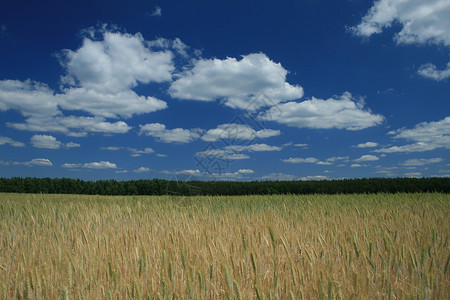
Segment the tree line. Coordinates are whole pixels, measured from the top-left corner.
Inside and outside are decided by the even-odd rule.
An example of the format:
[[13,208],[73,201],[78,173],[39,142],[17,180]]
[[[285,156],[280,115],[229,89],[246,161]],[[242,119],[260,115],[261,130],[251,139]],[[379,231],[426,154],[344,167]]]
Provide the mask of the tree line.
[[310,181],[249,181],[245,182],[233,181],[183,181],[158,179],[121,181],[109,180],[88,181],[69,178],[30,178],[14,177],[12,178],[0,178],[0,192],[9,193],[81,194],[94,195],[216,195],[252,195],[283,194],[341,194],[364,193],[395,193],[404,192],[408,193],[425,192],[435,192],[450,193],[450,178],[433,177],[429,178],[370,178]]

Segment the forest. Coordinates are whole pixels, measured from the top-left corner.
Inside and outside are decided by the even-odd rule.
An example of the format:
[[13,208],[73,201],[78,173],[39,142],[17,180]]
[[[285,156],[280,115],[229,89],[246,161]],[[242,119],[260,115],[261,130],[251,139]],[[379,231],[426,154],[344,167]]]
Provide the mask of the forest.
[[11,178],[0,178],[0,192],[7,193],[29,193],[62,194],[109,195],[213,195],[259,195],[282,194],[338,194],[375,193],[410,193],[433,192],[450,193],[450,178],[435,177],[427,178],[369,178],[309,181],[190,181],[155,179],[149,179],[122,181],[110,180],[87,181],[78,179],[66,178],[31,178],[13,177]]

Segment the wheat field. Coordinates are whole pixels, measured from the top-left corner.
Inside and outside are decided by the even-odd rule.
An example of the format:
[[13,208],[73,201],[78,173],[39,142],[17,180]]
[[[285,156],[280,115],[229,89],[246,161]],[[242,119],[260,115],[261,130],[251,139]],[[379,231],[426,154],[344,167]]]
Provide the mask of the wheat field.
[[449,209],[450,195],[432,193],[426,194],[331,195],[288,195],[217,197],[145,196],[139,197],[24,194],[0,194],[0,294],[3,299],[292,299],[450,299],[449,245],[450,227]]

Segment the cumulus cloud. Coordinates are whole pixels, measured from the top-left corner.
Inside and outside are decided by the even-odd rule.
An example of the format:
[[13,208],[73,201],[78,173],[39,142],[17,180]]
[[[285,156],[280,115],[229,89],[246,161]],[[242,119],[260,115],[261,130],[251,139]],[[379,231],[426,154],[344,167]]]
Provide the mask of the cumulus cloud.
[[70,169],[77,168],[81,167],[81,164],[73,164],[69,163],[65,163],[61,165],[61,167]]
[[133,90],[126,90],[111,94],[93,89],[87,89],[83,87],[81,88],[70,88],[64,90],[64,94],[59,96],[61,100],[59,104],[61,107],[67,110],[82,110],[90,113],[96,116],[100,116],[110,118],[118,118],[119,116],[129,118],[136,114],[148,113],[167,108],[167,103],[163,101],[153,97],[138,96]]
[[432,79],[438,81],[440,81],[446,79],[450,77],[450,62],[448,62],[445,69],[441,70],[438,70],[436,66],[434,64],[430,63],[425,64],[420,66],[419,71],[418,69],[418,74],[426,78]]
[[24,123],[17,123],[7,122],[6,125],[18,130],[22,130],[40,132],[56,132],[63,133],[69,136],[80,137],[85,136],[89,133],[97,133],[118,134],[127,132],[132,128],[123,121],[109,122],[108,123],[104,117],[92,117],[70,116],[65,117],[63,116],[50,117],[52,118],[42,117],[31,117],[26,119]]
[[[102,30],[89,29],[81,47],[75,51],[67,49],[63,50],[60,56],[61,65],[66,69],[66,75],[62,77],[62,82],[69,85],[60,96],[60,104],[64,109],[71,110],[81,109],[98,116],[111,117],[130,117],[135,114],[147,113],[166,108],[167,104],[163,101],[152,97],[139,96],[131,89],[140,84],[146,84],[152,82],[158,82],[171,81],[174,68],[172,60],[173,54],[169,51],[153,51],[146,46],[146,42],[140,33],[133,35],[127,33],[111,32],[103,28]],[[101,39],[92,38],[98,33],[102,35]]]
[[296,158],[282,159],[283,162],[288,163],[300,164],[301,163],[314,163],[318,165],[332,165],[333,163],[340,162],[348,162],[350,157],[346,156],[339,156],[337,157],[332,157],[328,158],[324,161],[320,161],[319,159],[313,157],[301,158]]
[[347,162],[349,161],[349,157],[347,156],[339,156],[335,157],[331,157],[325,160],[328,162]]
[[94,29],[87,30],[89,36],[84,37],[83,44],[78,50],[74,51],[67,49],[63,50],[60,59],[62,66],[66,69],[67,73],[63,78],[63,82],[79,85],[87,89],[109,94],[125,91],[135,87],[140,83],[158,82],[171,81],[174,68],[172,60],[173,54],[169,51],[161,51],[155,52],[146,47],[146,42],[140,33],[133,35],[127,33],[111,32],[103,29],[98,32],[102,35],[102,39],[97,40],[93,38],[98,31]]
[[[147,46],[153,49],[160,49],[171,50],[178,54],[184,58],[189,58],[188,50],[191,48],[183,42],[178,38],[172,39],[174,40],[166,39],[161,37],[154,40],[145,42]],[[201,54],[201,50],[194,49],[194,55],[198,56]]]
[[69,148],[76,148],[81,146],[80,144],[72,142],[70,142],[64,145],[66,146],[64,147]]
[[387,134],[392,135],[394,139],[403,139],[415,142],[414,143],[400,146],[395,146],[374,150],[374,152],[384,153],[407,152],[418,152],[429,151],[441,148],[450,149],[450,117],[447,117],[442,120],[435,122],[424,122],[417,124],[413,129],[407,129],[403,128],[398,130],[391,131]]
[[132,171],[135,173],[146,173],[151,171],[150,168],[146,167],[141,167],[135,170]]
[[368,142],[364,143],[361,143],[353,147],[360,148],[368,148],[377,147],[378,145],[378,143],[372,142]]
[[54,116],[61,113],[58,109],[58,97],[54,96],[54,92],[45,84],[34,81],[28,79],[24,81],[12,80],[0,80],[0,111],[17,110],[27,117],[31,116],[40,117]]
[[[195,170],[187,169],[189,170],[184,170],[177,172],[175,172],[176,174],[192,176],[198,176],[202,173],[197,169]],[[169,172],[167,173],[171,173],[173,172]]]
[[207,101],[222,100],[225,105],[235,108],[251,110],[257,109],[264,106],[273,105],[282,102],[301,98],[303,95],[303,89],[299,86],[294,86],[286,82],[287,71],[279,63],[275,63],[262,53],[256,53],[243,56],[241,60],[229,57],[223,60],[219,59],[199,59],[195,61],[192,68],[183,72],[178,79],[173,82],[169,89],[170,95],[175,98],[203,101]]
[[438,163],[444,161],[444,159],[440,158],[430,158],[428,159],[409,159],[401,163],[400,164],[400,165],[407,166],[421,166],[430,164],[434,163]]
[[378,125],[385,120],[383,116],[371,113],[369,109],[364,109],[364,102],[362,98],[357,100],[352,97],[351,93],[345,92],[342,96],[325,100],[318,99],[313,97],[313,99],[300,102],[289,102],[280,104],[259,115],[259,119],[273,121],[293,127],[303,128],[324,129],[334,128],[352,130],[359,130]]
[[114,163],[110,163],[109,161],[102,161],[98,162],[85,163],[81,166],[84,168],[93,169],[110,169],[108,168],[116,169],[117,167],[118,166]]
[[355,168],[364,167],[368,165],[356,164],[351,164],[350,168],[351,166],[351,168]]
[[369,37],[374,34],[379,34],[386,28],[390,27],[394,24],[400,24],[402,29],[394,35],[394,39],[398,44],[425,43],[430,43],[450,45],[450,31],[447,29],[450,28],[450,2],[447,0],[377,0],[374,4],[363,18],[360,24],[349,29],[355,34],[360,36]]
[[199,157],[204,157],[215,158],[221,160],[227,161],[232,160],[238,160],[247,159],[251,158],[248,155],[240,153],[233,153],[233,152],[229,150],[219,149],[212,149],[210,150],[206,150],[198,152],[195,155]]
[[165,125],[160,123],[152,123],[150,124],[140,125],[140,134],[144,134],[148,136],[152,136],[158,138],[159,141],[166,143],[188,143],[199,138],[202,131],[201,129],[182,129],[184,128],[167,129]]
[[48,159],[40,158],[36,158],[26,162],[10,161],[0,161],[0,165],[8,165],[19,166],[21,165],[30,167],[37,166],[47,166],[45,167],[53,166],[52,162]]
[[131,156],[134,157],[139,157],[143,154],[151,154],[155,152],[152,148],[148,147],[147,147],[143,149],[138,149],[131,147],[121,147],[113,146],[109,146],[107,147],[101,147],[101,150],[117,151],[123,149],[128,151],[131,152]]
[[316,158],[312,157],[307,157],[309,158],[294,158],[284,159],[281,161],[288,163],[316,163],[320,161]]
[[[267,129],[255,130],[248,125],[232,123],[228,124],[222,124],[213,129],[210,129],[205,132],[203,129],[196,128],[192,129],[182,129],[184,128],[167,129],[165,125],[160,123],[149,123],[151,124],[140,125],[140,134],[156,137],[159,141],[167,143],[188,143],[200,138],[205,141],[212,142],[222,139],[243,140],[249,141],[258,138],[266,138],[279,135],[281,131],[277,130]],[[259,146],[251,146],[255,148]]]
[[74,168],[78,168],[97,169],[116,169],[117,167],[117,165],[108,161],[99,161],[101,162],[81,163],[76,163],[74,164],[70,163],[66,163],[62,165],[62,167],[71,169]]
[[9,145],[15,147],[24,147],[25,145],[24,143],[17,141],[14,140],[8,137],[0,136],[0,146],[3,145]]
[[196,153],[196,156],[201,157],[216,158],[224,161],[237,160],[248,159],[251,157],[241,152],[260,152],[275,151],[279,151],[283,149],[281,147],[266,145],[268,144],[252,144],[250,145],[231,145],[227,146],[222,149],[209,149]]
[[229,150],[235,152],[242,152],[246,151],[253,152],[277,151],[281,151],[282,149],[281,147],[268,145],[266,144],[252,144],[250,145],[230,145],[225,147],[226,150]]
[[242,124],[231,123],[229,124],[223,124],[218,126],[217,128],[208,130],[202,137],[203,140],[212,142],[221,139],[246,140],[251,140],[257,138],[266,138],[280,135],[281,132],[278,130],[267,129],[255,130],[248,125]]
[[32,159],[31,161],[24,163],[25,165],[32,166],[53,166],[52,162],[49,159],[37,158],[36,159]]
[[55,138],[55,137],[47,135],[33,135],[30,141],[33,146],[37,148],[54,149],[58,149],[61,147],[62,143]]
[[254,171],[250,169],[239,169],[238,171],[234,172],[217,173],[209,174],[212,175],[214,177],[218,177],[224,179],[230,179],[232,180],[241,178],[245,177],[242,175],[246,175],[253,174],[254,172]]
[[33,135],[30,140],[30,141],[33,146],[34,147],[38,148],[53,149],[60,149],[61,147],[68,148],[74,148],[79,147],[81,146],[77,143],[70,142],[65,144],[59,141],[54,137],[49,135]]
[[[6,123],[10,127],[20,130],[58,132],[74,136],[84,136],[90,132],[113,133],[124,133],[131,129],[124,121],[108,122],[105,118],[129,118],[137,114],[148,113],[167,108],[167,103],[154,97],[139,95],[132,89],[140,84],[147,84],[153,82],[161,83],[172,80],[172,72],[174,71],[173,52],[167,49],[155,51],[149,46],[140,33],[133,35],[110,30],[105,27],[98,29],[89,29],[84,31],[85,36],[81,47],[75,51],[66,49],[61,52],[59,59],[66,72],[61,78],[62,85],[59,92],[50,89],[46,84],[30,80],[21,81],[17,80],[0,80],[0,111],[17,110],[26,118],[24,123]],[[94,116],[82,117],[74,115],[66,116],[72,111],[84,111]],[[177,39],[174,43],[180,52],[185,45]]]
[[253,170],[249,169],[240,169],[236,172],[242,174],[253,174],[254,172]]
[[379,157],[378,157],[374,155],[364,155],[359,158],[354,160],[356,162],[360,162],[375,161],[379,160]]

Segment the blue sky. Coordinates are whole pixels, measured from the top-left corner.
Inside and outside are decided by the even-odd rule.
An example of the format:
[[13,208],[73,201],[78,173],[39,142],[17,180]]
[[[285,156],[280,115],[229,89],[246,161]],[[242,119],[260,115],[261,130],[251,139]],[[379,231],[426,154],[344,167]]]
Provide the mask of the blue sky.
[[296,180],[374,177],[409,177],[450,176],[450,28],[450,2],[446,0],[363,0],[247,1],[19,1],[2,1],[0,8],[0,177],[70,177],[90,180],[192,177],[201,180]]

